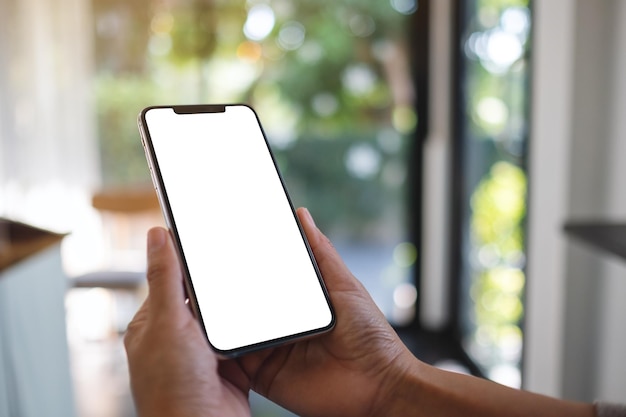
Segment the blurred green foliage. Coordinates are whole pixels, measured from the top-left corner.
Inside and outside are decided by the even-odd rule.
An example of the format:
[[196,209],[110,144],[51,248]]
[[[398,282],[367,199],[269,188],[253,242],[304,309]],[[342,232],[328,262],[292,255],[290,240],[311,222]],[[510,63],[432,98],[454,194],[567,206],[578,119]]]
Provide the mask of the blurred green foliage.
[[524,232],[522,225],[526,211],[526,176],[523,170],[509,162],[499,161],[493,165],[488,176],[484,178],[474,192],[471,202],[472,212],[471,226],[476,245],[480,247],[487,245],[493,245],[502,263],[511,264],[511,258],[517,257],[524,251]]
[[[95,94],[104,181],[106,185],[134,184],[150,181],[136,126],[137,113],[147,105],[207,102],[247,102],[257,109],[295,204],[309,206],[321,227],[346,239],[374,238],[388,240],[407,234],[399,228],[405,205],[406,152],[415,117],[408,103],[398,103],[391,88],[389,66],[397,65],[392,52],[408,55],[405,43],[407,17],[392,8],[389,1],[369,0],[191,0],[155,1],[94,0],[96,77]],[[467,179],[473,189],[469,211],[470,247],[464,249],[479,256],[480,262],[470,271],[472,306],[473,329],[471,337],[482,349],[495,352],[485,363],[498,364],[506,345],[522,339],[519,323],[523,313],[524,220],[526,205],[526,180],[524,170],[528,71],[525,54],[505,68],[496,68],[485,53],[487,37],[502,28],[502,14],[513,7],[529,11],[529,0],[467,0],[473,8],[467,39],[466,109],[470,136],[477,142],[490,144],[481,166],[471,168]],[[243,29],[252,7],[262,4],[272,7],[275,20],[268,35],[260,39],[247,39]],[[394,115],[404,115],[405,123],[394,122]]]
[[118,184],[150,182],[150,177],[146,165],[143,149],[139,140],[136,119],[142,108],[156,102],[157,90],[150,80],[131,75],[114,77],[105,73],[97,78],[95,88],[97,99],[97,116],[100,151],[102,168],[106,182]]
[[523,314],[523,297],[525,281],[525,274],[521,268],[524,255],[524,230],[523,223],[526,212],[526,177],[524,171],[510,163],[500,161],[493,166],[488,176],[482,180],[472,196],[472,208],[471,229],[474,247],[477,248],[479,265],[474,272],[474,281],[471,292],[475,305],[476,332],[481,335],[481,342],[488,345],[497,346],[501,345],[503,336],[510,336],[511,329],[518,328]]
[[466,107],[468,125],[464,127],[468,139],[468,153],[473,155],[466,170],[470,199],[468,207],[467,231],[469,237],[467,271],[469,294],[465,304],[470,310],[462,312],[467,316],[466,340],[487,374],[502,365],[520,366],[523,336],[521,327],[524,311],[523,303],[525,282],[525,220],[527,205],[527,182],[525,169],[528,128],[528,57],[530,30],[530,9],[528,0],[468,0],[471,12],[465,37],[466,72],[465,85],[467,93]]
[[[400,143],[391,150],[380,145],[379,137],[393,127],[392,113],[395,107],[390,89],[384,54],[391,48],[404,49],[406,16],[394,10],[388,2],[344,0],[333,1],[277,0],[258,2],[215,0],[137,1],[132,4],[118,0],[95,0],[94,13],[96,32],[96,101],[104,183],[110,186],[150,181],[135,122],[139,111],[147,105],[207,102],[246,102],[257,109],[296,205],[308,205],[321,224],[352,240],[368,236],[382,238],[403,233],[391,222],[380,224],[380,219],[401,216],[405,189],[402,181],[393,180],[403,177],[407,129],[396,132]],[[251,9],[260,4],[271,7],[275,20],[270,32],[263,39],[248,39],[243,31]],[[368,144],[369,172],[362,176],[350,169],[348,160],[355,147]]]

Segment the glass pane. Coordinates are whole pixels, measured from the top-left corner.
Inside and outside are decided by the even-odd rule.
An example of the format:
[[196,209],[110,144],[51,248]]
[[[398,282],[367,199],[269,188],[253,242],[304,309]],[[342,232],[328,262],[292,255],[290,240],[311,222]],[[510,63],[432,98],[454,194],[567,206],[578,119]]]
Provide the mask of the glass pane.
[[[406,16],[415,10],[416,2],[343,1],[301,2],[286,0],[260,1],[95,1],[97,107],[104,179],[107,184],[130,184],[150,181],[134,123],[139,108],[152,104],[247,102],[257,109],[295,205],[309,207],[320,227],[330,236],[357,276],[364,281],[385,313],[392,319],[405,322],[414,297],[401,284],[407,282],[417,255],[414,246],[408,243],[404,217],[407,136],[416,126],[404,28]],[[392,294],[399,285],[407,299],[394,304]]]
[[523,296],[525,281],[525,231],[524,222],[526,211],[526,157],[528,126],[528,53],[531,18],[528,0],[469,0],[464,2],[462,45],[460,52],[461,118],[460,135],[462,196],[461,211],[462,259],[460,297],[460,314],[463,342],[471,356],[485,372],[488,377],[508,385],[519,387],[521,382]]
[[270,0],[261,1],[201,0],[143,1],[94,0],[97,108],[103,179],[108,186],[146,184],[150,179],[134,121],[141,107],[157,104],[248,102],[258,113],[276,157],[295,206],[308,206],[319,227],[329,236],[356,276],[365,284],[384,313],[393,323],[402,324],[412,320],[417,293],[410,280],[417,257],[415,246],[409,242],[405,211],[408,139],[418,123],[413,110],[414,93],[411,80],[405,29],[407,17],[417,9],[416,0],[322,1]]

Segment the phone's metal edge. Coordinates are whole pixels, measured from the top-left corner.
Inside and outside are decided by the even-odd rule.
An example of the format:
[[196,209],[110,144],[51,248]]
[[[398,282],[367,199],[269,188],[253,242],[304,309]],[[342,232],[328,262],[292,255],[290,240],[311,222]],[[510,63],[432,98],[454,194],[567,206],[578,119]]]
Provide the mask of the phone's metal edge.
[[150,110],[157,109],[170,109],[174,106],[150,106],[142,110],[138,117],[138,126],[147,161],[151,174],[151,179],[158,197],[163,217],[168,228],[173,241],[177,248],[176,252],[182,267],[186,295],[190,301],[189,305],[194,316],[198,321],[208,343],[215,350],[208,337],[202,316],[199,310],[194,288],[190,278],[186,261],[173,217],[171,208],[163,180],[160,173],[160,170],[147,126],[146,115]]
[[[324,333],[333,329],[336,324],[336,315],[325,283],[309,242],[298,217],[289,193],[264,129],[259,117],[255,110],[250,105],[243,103],[238,103],[234,104],[227,104],[226,107],[233,106],[242,106],[248,108],[255,117],[276,172],[280,181],[283,191],[291,210],[293,218],[299,230],[302,239],[314,269],[331,315],[330,323],[325,326],[285,337],[263,342],[264,347],[271,347],[267,345],[279,345],[288,343],[291,341],[298,341]],[[253,350],[257,350],[256,345],[249,345]]]
[[[199,105],[164,105],[150,106],[143,109],[138,116],[138,125],[147,161],[151,170],[151,177],[160,201],[162,213],[177,248],[177,255],[183,267],[185,288],[190,301],[191,309],[199,324],[207,342],[220,359],[228,359],[237,357],[257,351],[299,341],[331,331],[336,326],[336,314],[331,302],[329,293],[307,237],[301,224],[268,140],[265,131],[256,111],[249,105],[244,103],[233,103],[231,104]],[[224,112],[229,107],[242,106],[247,108],[252,112],[256,119],[264,140],[293,216],[316,274],[330,312],[331,318],[328,325],[314,329],[233,349],[223,350],[216,347],[210,342],[198,304],[193,285],[190,278],[184,254],[176,228],[174,219],[169,215],[171,209],[163,181],[161,177],[145,118],[148,111],[155,109],[172,109],[177,108],[182,112],[176,114],[193,114],[193,109],[224,108]]]
[[255,110],[250,106],[246,104],[235,104],[235,106],[245,106],[254,114],[263,137],[277,174],[291,210],[293,216],[312,263],[325,297],[328,306],[331,313],[331,321],[327,327],[329,330],[334,327],[336,320],[335,312],[330,300],[330,296],[326,287],[324,280],[305,232],[301,224],[292,201],[284,180],[262,124]]

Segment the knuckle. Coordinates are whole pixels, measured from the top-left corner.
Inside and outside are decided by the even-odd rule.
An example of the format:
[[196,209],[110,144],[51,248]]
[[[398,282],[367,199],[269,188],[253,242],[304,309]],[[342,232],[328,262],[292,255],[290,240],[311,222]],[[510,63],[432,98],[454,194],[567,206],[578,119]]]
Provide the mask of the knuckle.
[[126,351],[129,351],[132,347],[134,343],[135,335],[135,326],[134,322],[131,322],[128,326],[125,333],[123,337],[123,341]]
[[147,280],[150,282],[158,279],[166,274],[168,270],[168,266],[164,263],[159,260],[159,261],[149,263],[147,270]]

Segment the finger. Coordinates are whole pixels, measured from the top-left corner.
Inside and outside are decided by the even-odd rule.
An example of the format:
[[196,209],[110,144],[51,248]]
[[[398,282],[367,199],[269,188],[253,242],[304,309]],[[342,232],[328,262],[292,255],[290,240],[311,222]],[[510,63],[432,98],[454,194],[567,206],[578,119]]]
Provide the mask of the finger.
[[147,254],[148,260],[147,273],[147,277],[149,289],[149,297],[151,308],[149,308],[149,314],[171,314],[178,311],[185,311],[183,282],[182,278],[181,267],[172,242],[168,232],[162,228],[158,227],[151,229],[148,233],[148,247]]
[[221,360],[218,364],[219,374],[225,379],[238,388],[241,392],[247,393],[250,389],[250,379],[246,373],[243,369],[240,363],[235,360]]
[[297,213],[306,235],[308,241],[325,282],[329,290],[354,290],[363,288],[347,267],[328,238],[318,229],[308,209],[304,208],[298,208]]
[[130,323],[128,324],[125,336],[124,337],[124,344],[127,351],[131,348],[134,341],[138,336],[141,332],[143,328],[144,329],[148,314],[148,310],[149,300],[145,299],[141,306],[134,316]]
[[137,323],[143,323],[147,318],[149,306],[149,300],[150,299],[146,298],[136,313],[131,321],[128,326],[128,328],[134,327]]

